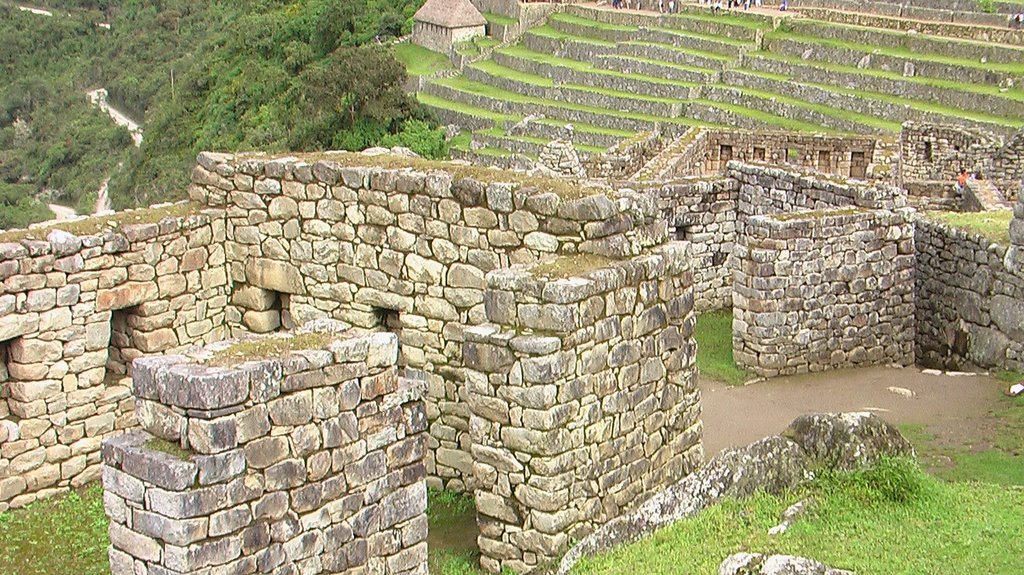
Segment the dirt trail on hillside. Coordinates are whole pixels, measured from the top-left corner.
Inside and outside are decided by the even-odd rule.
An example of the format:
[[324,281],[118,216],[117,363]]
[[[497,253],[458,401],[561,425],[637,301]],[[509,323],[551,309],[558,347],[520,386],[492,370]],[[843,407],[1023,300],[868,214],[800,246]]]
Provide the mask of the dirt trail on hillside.
[[[917,368],[868,368],[855,370],[842,370],[780,378],[735,388],[716,381],[701,381],[705,454],[709,458],[724,448],[742,446],[766,436],[779,433],[797,416],[805,413],[871,410],[892,423],[924,424],[940,443],[973,449],[982,448],[992,434],[996,423],[990,412],[1001,407],[1001,396],[1007,384],[987,375],[967,376],[927,375]],[[887,390],[892,386],[908,389],[916,393],[911,399]]]

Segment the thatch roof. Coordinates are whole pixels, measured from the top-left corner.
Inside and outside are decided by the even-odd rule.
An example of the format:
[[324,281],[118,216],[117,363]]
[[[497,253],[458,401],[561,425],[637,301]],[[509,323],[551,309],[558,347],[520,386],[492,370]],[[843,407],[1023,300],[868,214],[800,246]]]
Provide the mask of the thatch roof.
[[414,20],[449,28],[459,28],[486,25],[486,21],[477,8],[468,0],[427,0],[423,6],[415,13]]

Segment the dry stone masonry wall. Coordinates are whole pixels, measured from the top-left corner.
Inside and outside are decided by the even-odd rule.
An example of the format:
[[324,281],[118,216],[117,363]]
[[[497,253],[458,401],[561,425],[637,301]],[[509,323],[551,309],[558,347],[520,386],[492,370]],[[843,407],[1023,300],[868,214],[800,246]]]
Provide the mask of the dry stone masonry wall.
[[78,236],[58,229],[7,234],[0,246],[0,428],[0,511],[25,505],[41,497],[80,486],[99,477],[101,440],[134,425],[128,364],[140,355],[167,351],[191,344],[222,339],[228,285],[223,244],[225,231],[222,213],[212,209],[187,216],[187,205],[123,213],[122,220],[136,223],[106,226],[102,231]]
[[1024,240],[1024,209],[1018,200],[1014,222],[1011,226],[1011,238],[1015,242],[1009,246],[994,243],[985,237],[921,218],[916,223],[915,239],[917,254],[916,284],[917,330],[917,358],[924,365],[958,368],[967,362],[985,368],[1022,369],[1024,364],[1024,260],[1021,256]]
[[914,361],[914,276],[915,262],[913,226],[902,212],[847,209],[774,216],[755,216],[748,219],[735,256],[737,261],[733,299],[734,310],[733,347],[736,361],[756,374],[769,377],[829,369],[884,364],[912,365]]
[[631,191],[582,190],[578,184],[540,178],[523,185],[500,183],[508,174],[478,169],[460,175],[459,168],[413,170],[347,166],[343,161],[360,158],[364,165],[373,160],[345,154],[307,161],[294,158],[236,157],[204,154],[195,170],[191,192],[195,200],[224,208],[227,214],[227,259],[235,292],[226,319],[237,330],[247,329],[270,301],[287,302],[287,308],[270,312],[267,326],[276,324],[274,312],[296,324],[327,316],[369,329],[387,329],[400,333],[402,366],[424,371],[428,382],[427,407],[431,424],[427,468],[434,484],[464,491],[472,476],[468,409],[463,399],[464,371],[461,346],[464,327],[484,323],[485,273],[519,263],[532,263],[543,257],[584,252],[627,257],[665,241],[667,229],[651,199]]
[[378,573],[386,575],[426,573],[426,489],[424,464],[426,413],[418,388],[401,385],[397,372],[398,339],[392,334],[346,334],[341,322],[314,322],[306,334],[281,337],[306,344],[278,358],[245,360],[221,368],[208,362],[255,341],[219,343],[181,355],[143,358],[135,361],[134,378],[142,429],[106,441],[103,448],[104,505],[110,521],[110,562],[112,575],[228,573]]
[[482,566],[489,572],[527,572],[551,564],[568,549],[569,544],[691,472],[702,460],[699,394],[696,385],[692,276],[683,245],[674,243],[630,261],[588,261],[587,256],[568,256],[560,263],[572,272],[567,279],[554,279],[541,270],[508,269],[489,274],[486,304],[488,324],[467,330],[464,354],[470,364],[467,387],[470,408]]

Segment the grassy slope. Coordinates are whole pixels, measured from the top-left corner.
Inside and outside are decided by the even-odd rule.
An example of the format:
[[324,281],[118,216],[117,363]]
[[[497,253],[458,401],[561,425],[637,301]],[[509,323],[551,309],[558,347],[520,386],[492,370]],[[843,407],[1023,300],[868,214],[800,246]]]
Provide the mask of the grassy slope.
[[22,510],[0,514],[0,573],[24,575],[109,575],[107,548],[109,541],[107,533],[107,523],[102,500],[102,486],[95,484],[85,491],[33,504]]
[[737,366],[733,358],[732,343],[732,310],[718,310],[704,313],[699,316],[694,334],[698,344],[697,364],[702,377],[724,382],[733,385],[739,385],[750,379],[750,375],[744,370]]
[[429,75],[441,70],[453,68],[448,57],[442,54],[408,42],[395,45],[393,51],[395,58],[405,66],[408,74],[412,76],[418,76]]
[[[741,501],[729,500],[699,515],[658,532],[653,537],[582,563],[574,572],[588,575],[622,573],[712,575],[723,558],[738,551],[781,553],[812,557],[835,567],[873,575],[902,575],[938,573],[1013,575],[1020,573],[1020,559],[1024,552],[1024,516],[1019,512],[1024,504],[1024,491],[989,484],[947,483],[926,475],[911,464],[892,464],[875,471],[862,472],[849,477],[826,477],[798,492],[781,498],[762,495]],[[814,497],[817,507],[782,536],[771,537],[766,534],[788,505],[806,496]]]

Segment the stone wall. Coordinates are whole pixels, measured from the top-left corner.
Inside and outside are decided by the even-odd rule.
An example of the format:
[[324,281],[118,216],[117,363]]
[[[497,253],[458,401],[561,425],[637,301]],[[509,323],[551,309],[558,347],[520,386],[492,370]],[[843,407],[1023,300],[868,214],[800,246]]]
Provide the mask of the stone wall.
[[[468,409],[464,400],[464,369],[461,346],[464,327],[484,322],[484,274],[519,263],[530,263],[559,254],[594,252],[616,256],[633,255],[666,239],[667,229],[651,199],[635,193],[583,188],[577,183],[415,160],[403,161],[420,169],[400,169],[403,160],[387,158],[392,168],[369,167],[376,159],[356,154],[337,154],[306,160],[204,154],[194,173],[191,193],[197,201],[227,208],[227,258],[234,289],[255,294],[256,308],[267,300],[288,301],[286,312],[295,324],[322,317],[341,319],[358,327],[396,331],[402,344],[401,365],[425,371],[428,380],[427,409],[431,423],[427,468],[433,484],[463,491],[472,473]],[[231,300],[226,321],[237,330],[246,328],[245,317],[255,311],[252,301]]]
[[[994,243],[985,237],[922,218],[916,222],[915,240],[917,252],[916,295],[917,317],[917,359],[924,365],[957,368],[972,364],[984,368],[1024,369],[1024,304],[1024,260],[1015,258],[1013,247]],[[1021,219],[1011,226],[1020,245],[1024,245],[1024,238],[1021,234]],[[1024,215],[1024,210],[1018,202],[1017,215]]]
[[904,182],[904,187],[907,191],[909,205],[919,210],[926,211],[963,211],[964,205],[964,195],[955,183],[947,180],[938,181],[929,180],[925,181],[916,181]]
[[485,25],[456,28],[450,28],[423,21],[415,21],[413,28],[411,41],[416,44],[440,53],[451,56],[456,43],[467,41],[475,37],[485,35]]
[[854,207],[890,210],[905,207],[907,203],[905,193],[898,188],[886,184],[827,179],[818,173],[801,171],[794,168],[783,169],[734,161],[727,164],[727,176],[738,181],[740,186],[738,202],[741,223],[749,216],[782,214],[842,207]]
[[81,486],[99,477],[101,440],[133,426],[133,404],[127,366],[136,357],[223,338],[228,285],[223,244],[225,233],[223,213],[215,210],[198,211],[188,204],[122,213],[115,218],[85,220],[61,226],[78,231],[78,235],[52,228],[5,233],[0,240],[0,277],[4,282],[0,302],[0,511],[25,505],[41,497]]
[[915,263],[913,226],[905,213],[882,210],[847,209],[772,216],[754,216],[748,219],[735,252],[733,346],[736,362],[759,375],[768,377],[840,368],[890,364],[909,365],[914,364],[915,294],[913,284]]
[[[860,137],[813,135],[790,132],[726,130],[710,130],[707,146],[707,156],[702,172],[725,172],[726,164],[731,160],[765,162],[774,165],[790,164],[811,168],[824,173],[865,179],[875,153],[876,139],[871,137]],[[677,174],[686,174],[686,168],[680,164]]]
[[489,273],[486,296],[488,325],[467,330],[464,356],[473,359],[467,385],[471,421],[482,568],[494,573],[507,569],[523,573],[552,564],[575,541],[691,472],[702,460],[699,396],[696,384],[692,277],[683,245],[670,244],[642,257],[626,261],[595,260],[587,256],[565,256],[550,268],[512,269]]
[[[427,530],[424,456],[426,417],[419,390],[400,386],[396,368],[398,344],[394,334],[342,334],[343,324],[323,321],[304,333],[238,342],[227,341],[185,354],[143,358],[135,361],[134,378],[141,430],[107,440],[103,447],[104,504],[110,521],[110,565],[112,575],[268,572],[413,574],[426,572]],[[294,347],[272,359],[230,358],[250,345],[267,345],[271,340]]]
[[904,182],[916,180],[944,180],[955,183],[961,168],[971,173],[986,173],[991,160],[1002,146],[1002,140],[994,135],[957,126],[932,124],[919,124],[907,122],[903,126],[900,138],[901,154],[901,175]]
[[690,242],[688,253],[692,265],[694,280],[694,308],[699,312],[730,307],[732,303],[732,271],[729,260],[736,243],[739,213],[737,208],[739,185],[735,179],[721,178],[717,179],[698,179],[678,181],[652,186],[648,191],[657,197],[659,208],[669,224],[669,233],[674,240]]

